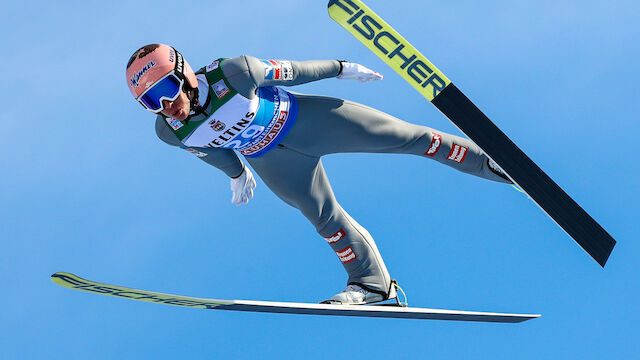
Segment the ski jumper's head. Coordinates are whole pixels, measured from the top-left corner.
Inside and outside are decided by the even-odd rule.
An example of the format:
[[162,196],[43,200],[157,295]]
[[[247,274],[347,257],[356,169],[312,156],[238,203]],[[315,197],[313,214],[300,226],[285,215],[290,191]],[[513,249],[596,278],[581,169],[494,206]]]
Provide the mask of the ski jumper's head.
[[136,100],[147,110],[180,120],[186,119],[194,106],[198,104],[197,80],[194,71],[179,52],[170,46],[162,44],[150,44],[142,47],[133,54],[127,63],[126,76],[129,89]]

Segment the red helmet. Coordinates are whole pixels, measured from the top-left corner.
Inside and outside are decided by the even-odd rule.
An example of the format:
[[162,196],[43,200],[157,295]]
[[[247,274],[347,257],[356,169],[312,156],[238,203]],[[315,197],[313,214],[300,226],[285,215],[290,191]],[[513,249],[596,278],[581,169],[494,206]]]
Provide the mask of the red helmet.
[[172,47],[164,44],[149,44],[138,49],[131,57],[128,62],[126,70],[127,83],[132,94],[136,99],[143,93],[166,75],[173,71],[180,78],[184,79],[187,86],[193,89],[197,89],[197,80],[194,72],[190,66],[180,53]]

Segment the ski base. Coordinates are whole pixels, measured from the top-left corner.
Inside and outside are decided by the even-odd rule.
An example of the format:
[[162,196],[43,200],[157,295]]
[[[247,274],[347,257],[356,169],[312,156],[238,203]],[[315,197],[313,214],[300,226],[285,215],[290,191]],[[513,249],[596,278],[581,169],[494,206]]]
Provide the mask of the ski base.
[[170,305],[194,308],[254,312],[294,314],[344,316],[391,318],[466,321],[508,323],[517,323],[539,317],[539,314],[515,314],[450,310],[404,307],[396,307],[381,305],[341,305],[263,301],[210,299],[189,297],[155,292],[105,284],[84,279],[70,273],[58,272],[51,276],[53,282],[61,286],[77,290],[135,300]]

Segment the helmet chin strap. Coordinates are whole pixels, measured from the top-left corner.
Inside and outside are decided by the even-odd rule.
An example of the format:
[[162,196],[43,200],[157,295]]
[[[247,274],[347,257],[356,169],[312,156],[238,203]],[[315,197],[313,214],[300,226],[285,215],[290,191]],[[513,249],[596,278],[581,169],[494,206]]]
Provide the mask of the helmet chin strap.
[[[196,116],[200,114],[204,113],[204,107],[199,104],[199,92],[198,88],[192,88],[187,84],[185,83],[185,92],[190,101],[190,110],[194,112],[195,113],[191,116]],[[187,87],[188,89],[187,91],[186,89]]]
[[[192,88],[184,74],[185,66],[185,62],[182,54],[172,47],[176,54],[177,59],[174,70],[178,77],[184,81],[183,90],[186,94],[190,101],[190,110],[194,112],[193,116],[194,115],[198,115],[204,112],[204,108],[199,105],[199,92],[198,87]],[[186,120],[188,122],[189,115]]]

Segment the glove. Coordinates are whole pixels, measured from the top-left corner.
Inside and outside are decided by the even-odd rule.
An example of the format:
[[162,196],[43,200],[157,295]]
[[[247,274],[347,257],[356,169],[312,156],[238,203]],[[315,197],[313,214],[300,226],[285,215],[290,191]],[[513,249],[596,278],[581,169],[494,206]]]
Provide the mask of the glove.
[[356,80],[363,83],[372,81],[383,80],[383,75],[367,68],[362,65],[345,61],[341,61],[342,69],[340,73],[337,77],[339,79],[349,79]]
[[230,183],[230,187],[233,193],[231,202],[237,206],[247,204],[249,200],[253,197],[253,191],[256,186],[256,182],[252,173],[249,168],[245,166],[241,175],[235,178],[231,178]]

